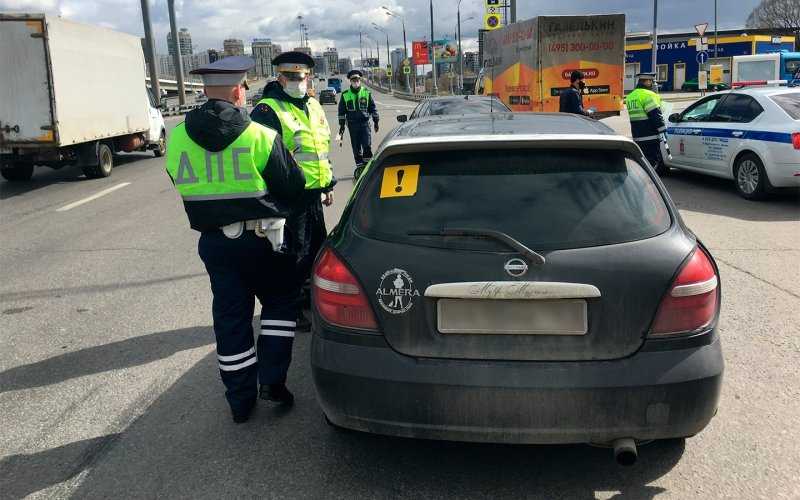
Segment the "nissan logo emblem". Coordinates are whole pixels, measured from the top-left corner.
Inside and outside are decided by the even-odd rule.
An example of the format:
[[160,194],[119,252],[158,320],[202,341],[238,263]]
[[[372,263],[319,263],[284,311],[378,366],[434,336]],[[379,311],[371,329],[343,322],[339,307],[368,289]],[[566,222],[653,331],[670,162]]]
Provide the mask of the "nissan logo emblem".
[[519,277],[525,274],[528,270],[528,266],[526,262],[519,258],[515,258],[506,262],[504,266],[505,271],[512,277]]

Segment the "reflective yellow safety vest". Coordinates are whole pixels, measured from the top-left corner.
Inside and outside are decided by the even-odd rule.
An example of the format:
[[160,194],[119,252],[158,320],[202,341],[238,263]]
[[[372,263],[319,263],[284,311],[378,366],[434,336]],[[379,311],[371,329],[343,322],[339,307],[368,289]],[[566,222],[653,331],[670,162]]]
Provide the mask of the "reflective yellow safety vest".
[[345,91],[342,95],[342,99],[344,100],[347,111],[356,111],[356,109],[366,112],[368,110],[370,91],[364,87],[362,85],[356,93],[350,88]]
[[654,110],[660,108],[662,104],[662,100],[659,94],[651,90],[643,88],[636,88],[626,97],[625,102],[628,112],[631,125],[632,138],[637,141],[648,141],[659,140],[659,135],[667,130],[662,117],[659,112],[651,117],[649,114]]
[[266,98],[261,100],[257,104],[266,104],[277,114],[282,126],[282,139],[287,150],[291,152],[298,164],[304,172],[306,180],[305,189],[316,189],[328,187],[332,179],[332,171],[329,159],[330,145],[330,129],[322,106],[313,98],[308,100],[306,104],[308,115],[304,111],[289,103],[273,98]]
[[277,132],[252,121],[245,130],[224,150],[216,152],[207,151],[190,138],[183,122],[175,127],[171,133],[167,150],[166,169],[182,199],[192,228],[202,231],[216,228],[238,221],[274,216],[275,211],[259,202],[267,193],[267,186],[262,173],[269,159]]
[[647,120],[649,112],[661,106],[662,101],[660,95],[648,89],[642,88],[636,88],[626,97],[625,101],[629,116],[631,121]]

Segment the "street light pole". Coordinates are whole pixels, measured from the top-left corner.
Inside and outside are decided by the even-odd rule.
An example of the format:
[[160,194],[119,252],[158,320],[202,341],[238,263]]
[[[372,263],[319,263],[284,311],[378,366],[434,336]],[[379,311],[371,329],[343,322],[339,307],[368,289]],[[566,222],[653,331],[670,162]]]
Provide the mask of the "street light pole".
[[149,5],[148,0],[141,0],[142,15],[143,19],[147,55],[151,89],[156,102],[160,102],[161,98],[160,91],[160,86],[155,58],[155,50],[149,11]]
[[[653,43],[652,50],[652,63],[651,72],[657,73],[656,69],[657,61],[657,47],[658,43],[657,32],[658,2],[658,0],[654,0],[653,25],[652,39]],[[656,79],[658,75],[656,74]]]
[[438,96],[438,89],[437,74],[436,65],[435,42],[434,34],[433,13],[433,5],[432,0],[430,0],[429,4],[430,8],[430,28],[431,40],[430,45],[432,57],[432,70],[433,82],[432,89],[435,96]]
[[458,0],[457,9],[457,36],[459,71],[459,94],[463,93],[463,55],[462,48],[461,29],[460,6],[462,0]]
[[[385,6],[382,6],[382,10],[383,8],[389,16],[401,19],[403,34],[403,45],[404,59],[409,62],[407,47],[407,43],[405,21],[405,17],[397,14],[393,12]],[[406,86],[407,90],[411,91],[409,80],[409,75],[407,74],[405,75],[406,81]]]
[[361,69],[365,68],[364,67],[364,56],[363,47],[362,36],[363,32],[359,30],[359,45],[360,49],[361,65]]
[[168,0],[168,8],[170,23],[171,33],[175,48],[173,62],[175,67],[178,90],[179,105],[185,105],[186,101],[185,90],[185,85],[183,71],[180,42],[178,38],[174,0]]
[[[388,31],[382,28],[375,23],[372,23],[374,28],[379,31],[385,34],[386,38],[387,62],[387,70],[391,62],[389,47],[389,43]],[[389,83],[389,88],[391,92],[392,89],[392,81],[391,83],[392,78],[387,74],[387,78]]]
[[718,40],[717,17],[717,0],[714,0],[714,23],[715,41],[715,45],[714,54],[715,60],[718,56]]

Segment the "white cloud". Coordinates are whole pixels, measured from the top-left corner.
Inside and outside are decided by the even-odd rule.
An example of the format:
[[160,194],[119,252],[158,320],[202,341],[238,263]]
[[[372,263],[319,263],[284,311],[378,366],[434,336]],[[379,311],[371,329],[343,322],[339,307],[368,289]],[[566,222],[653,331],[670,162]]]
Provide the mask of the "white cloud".
[[[429,0],[339,0],[332,2],[321,0],[294,0],[290,2],[239,0],[176,0],[178,26],[189,28],[196,51],[208,48],[221,48],[223,39],[231,37],[242,38],[247,46],[252,38],[270,38],[283,45],[284,50],[294,48],[299,42],[298,15],[303,15],[303,21],[308,27],[311,46],[316,51],[335,45],[340,52],[350,56],[358,56],[360,30],[370,38],[363,43],[374,51],[376,42],[385,48],[385,35],[373,29],[373,22],[388,30],[392,48],[402,46],[402,33],[400,21],[387,15],[380,6],[385,5],[397,13],[405,16],[409,47],[413,39],[430,38]],[[0,0],[0,11],[46,12],[93,24],[100,24],[141,36],[143,32],[140,5],[138,0]],[[648,30],[652,20],[652,2],[637,0],[606,0],[602,2],[583,0],[518,0],[520,20],[541,14],[574,14],[623,12],[627,14],[628,29],[632,31]],[[659,25],[666,30],[689,30],[698,22],[713,20],[713,3],[693,0],[673,0],[660,6]],[[472,20],[462,22],[462,34],[467,50],[477,50],[477,31],[482,22],[483,0],[463,0],[462,5],[462,20],[474,15]],[[457,0],[434,0],[436,37],[452,36],[455,30]],[[169,29],[166,0],[150,0],[150,9],[156,43],[161,53],[166,51],[166,34]],[[720,26],[742,26],[747,16],[759,0],[737,0],[737,9],[720,9]]]

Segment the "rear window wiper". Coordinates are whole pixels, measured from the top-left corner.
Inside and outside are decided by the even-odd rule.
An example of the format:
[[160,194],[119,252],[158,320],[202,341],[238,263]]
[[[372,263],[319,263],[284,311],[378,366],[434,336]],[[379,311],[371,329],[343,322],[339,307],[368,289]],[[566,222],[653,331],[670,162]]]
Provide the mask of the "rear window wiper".
[[412,236],[440,236],[445,237],[449,236],[460,237],[474,237],[491,239],[500,242],[524,255],[533,263],[540,265],[545,264],[545,257],[525,245],[507,234],[500,231],[485,229],[461,228],[443,228],[439,230],[414,230],[408,231],[407,235]]

